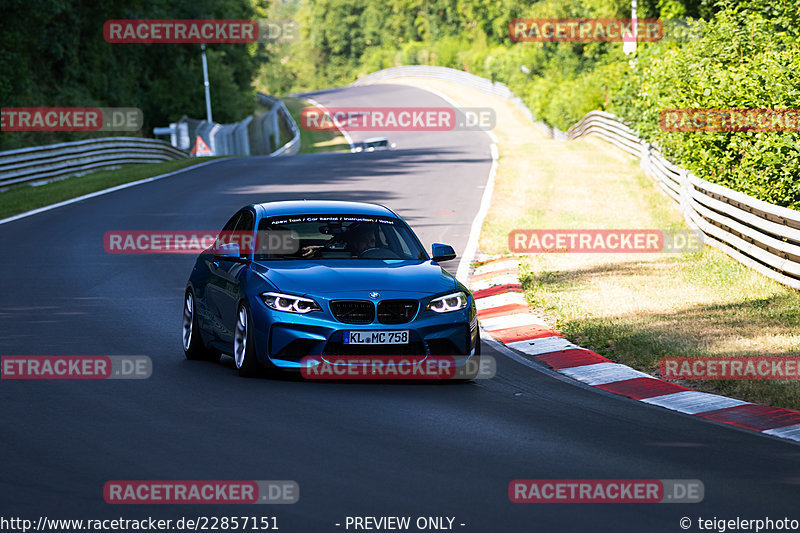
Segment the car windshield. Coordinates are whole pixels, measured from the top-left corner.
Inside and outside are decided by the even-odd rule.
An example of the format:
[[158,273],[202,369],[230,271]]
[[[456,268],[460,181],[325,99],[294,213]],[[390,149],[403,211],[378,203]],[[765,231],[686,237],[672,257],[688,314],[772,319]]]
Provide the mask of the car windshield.
[[259,223],[255,259],[260,260],[327,259],[427,260],[428,256],[411,230],[403,221],[395,218],[364,215],[298,215],[292,216],[263,218]]
[[388,141],[386,140],[379,140],[375,141],[367,142],[366,145],[368,147],[378,148],[379,147],[388,147]]

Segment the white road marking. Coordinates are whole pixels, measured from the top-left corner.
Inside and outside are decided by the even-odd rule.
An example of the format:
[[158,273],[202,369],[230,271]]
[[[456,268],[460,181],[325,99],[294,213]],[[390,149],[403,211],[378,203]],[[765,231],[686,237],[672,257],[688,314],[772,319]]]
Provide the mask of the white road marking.
[[168,173],[136,181],[123,184],[84,195],[22,213],[0,220],[0,224],[4,224],[54,209],[82,201],[139,185],[155,181],[191,170],[217,163],[226,159],[219,159],[194,165]]
[[456,274],[456,278],[464,284],[468,283],[470,267],[478,248],[478,241],[482,225],[490,206],[492,197],[498,163],[499,154],[497,146],[498,141],[496,137],[491,131],[486,131],[487,134],[493,142],[490,146],[490,152],[492,160],[488,178],[485,185],[480,206],[478,212],[473,220],[467,244],[462,254]]
[[[320,109],[326,114],[330,116],[331,115],[325,106],[312,98],[305,96],[301,95],[297,97],[308,102]],[[354,148],[354,142],[352,138],[348,132],[344,129],[340,128],[337,128],[343,136],[350,147],[351,152]]]

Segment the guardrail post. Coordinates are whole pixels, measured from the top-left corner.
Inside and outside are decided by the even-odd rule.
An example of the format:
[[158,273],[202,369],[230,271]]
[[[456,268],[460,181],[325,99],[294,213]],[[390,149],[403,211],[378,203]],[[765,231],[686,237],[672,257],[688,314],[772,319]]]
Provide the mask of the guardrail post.
[[691,184],[689,178],[689,171],[682,168],[679,171],[680,197],[680,207],[687,220],[691,220],[693,212],[690,200],[691,198]]
[[278,121],[278,107],[275,107],[270,113],[271,127],[272,131],[271,134],[273,139],[270,145],[270,151],[272,152],[278,149],[280,145],[280,133]]
[[652,174],[651,167],[651,153],[652,145],[646,141],[642,141],[641,145],[640,166],[641,170],[647,174]]

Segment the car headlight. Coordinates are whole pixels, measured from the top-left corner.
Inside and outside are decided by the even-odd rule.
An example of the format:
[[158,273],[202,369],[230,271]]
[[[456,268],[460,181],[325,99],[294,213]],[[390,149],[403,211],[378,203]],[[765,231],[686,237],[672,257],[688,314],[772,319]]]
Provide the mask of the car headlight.
[[304,314],[317,310],[321,310],[320,306],[312,299],[296,296],[271,292],[267,292],[260,295],[265,304],[271,309],[279,311]]
[[456,311],[466,308],[468,304],[468,298],[466,294],[462,292],[457,292],[433,299],[428,305],[426,309],[439,313],[444,313]]

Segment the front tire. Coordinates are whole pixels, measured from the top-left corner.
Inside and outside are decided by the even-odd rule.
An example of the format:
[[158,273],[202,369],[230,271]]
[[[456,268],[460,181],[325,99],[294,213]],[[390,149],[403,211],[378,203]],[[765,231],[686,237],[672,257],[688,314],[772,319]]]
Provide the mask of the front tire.
[[264,370],[258,362],[255,353],[255,347],[253,337],[253,327],[249,309],[243,301],[239,305],[237,312],[237,320],[234,333],[234,352],[233,354],[236,367],[240,376],[245,377],[257,377],[262,375]]
[[455,381],[464,383],[474,381],[478,376],[480,372],[481,350],[481,346],[480,329],[478,329],[476,346],[474,355],[470,358],[472,367],[474,367],[474,371],[469,372],[465,371],[462,377],[455,379]]
[[198,323],[196,308],[196,302],[192,289],[186,291],[184,302],[182,336],[182,343],[186,359],[191,360],[198,360],[215,361],[219,360],[220,356],[219,352],[208,348],[203,344]]

